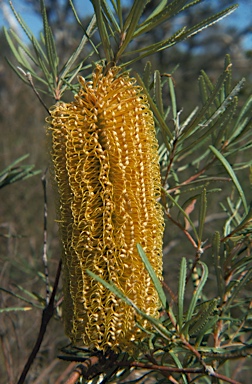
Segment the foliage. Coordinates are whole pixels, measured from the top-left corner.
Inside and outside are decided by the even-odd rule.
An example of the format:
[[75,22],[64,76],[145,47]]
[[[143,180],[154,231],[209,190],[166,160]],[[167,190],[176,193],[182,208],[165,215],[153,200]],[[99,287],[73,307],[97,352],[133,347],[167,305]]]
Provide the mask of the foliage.
[[[144,313],[115,286],[88,272],[101,283],[153,325],[153,331],[148,333],[146,340],[138,345],[136,356],[110,353],[105,354],[71,346],[64,348],[60,357],[64,360],[81,362],[80,382],[118,382],[124,380],[145,382],[149,378],[158,383],[228,382],[237,383],[232,363],[234,359],[242,358],[243,369],[247,369],[247,358],[251,353],[251,297],[250,292],[252,273],[251,240],[251,209],[247,189],[240,180],[239,171],[245,171],[251,180],[251,160],[236,161],[237,155],[251,150],[251,115],[252,95],[242,107],[239,103],[239,94],[244,84],[244,78],[233,85],[231,59],[226,55],[223,71],[215,83],[203,70],[198,80],[201,107],[196,106],[186,117],[178,110],[174,80],[171,75],[152,68],[151,62],[147,62],[141,73],[133,73],[146,94],[155,119],[160,146],[159,150],[163,189],[162,202],[168,229],[177,227],[184,238],[181,250],[191,246],[190,261],[183,257],[176,262],[180,265],[178,281],[161,283],[156,276],[147,257],[139,244],[138,251],[155,286],[161,301],[160,319],[154,319]],[[20,16],[14,13],[31,42],[29,46],[23,43],[15,32],[5,30],[6,37],[19,66],[9,62],[13,69],[24,82],[31,87],[48,112],[41,93],[49,94],[55,101],[64,99],[66,91],[77,92],[76,77],[79,73],[90,73],[94,61],[108,67],[116,64],[127,70],[141,59],[172,46],[211,25],[234,10],[235,5],[189,28],[185,27],[174,32],[168,38],[140,48],[133,45],[137,39],[176,15],[196,6],[200,1],[175,0],[170,2],[162,0],[145,19],[143,13],[148,1],[135,1],[125,17],[120,1],[111,1],[111,6],[105,1],[92,1],[95,13],[88,26],[84,28],[71,1],[71,6],[77,22],[83,30],[83,36],[77,48],[63,66],[57,52],[56,43],[48,21],[45,5],[41,0],[41,12],[45,29],[39,40],[35,38]],[[44,305],[42,323],[45,327],[52,316],[58,276],[53,287],[48,287],[48,293],[52,292],[50,301],[27,292],[32,298],[28,305]],[[16,162],[1,173],[1,186],[35,174],[30,167],[16,168]],[[208,229],[208,212],[211,208],[210,214],[223,212],[226,219],[222,228]],[[224,195],[222,191],[224,182],[228,183],[230,191]],[[94,43],[99,32],[101,43]],[[169,106],[165,97],[168,92],[170,101]],[[83,49],[87,56],[80,60]],[[219,200],[217,208],[213,204],[213,200]],[[61,315],[59,306],[57,316]],[[41,277],[46,281],[46,274]]]
[[18,164],[28,157],[28,155],[24,155],[16,160],[6,168],[0,172],[0,188],[2,188],[8,185],[21,180],[24,180],[39,173],[41,172],[39,171],[33,171],[34,166],[32,165],[28,166],[26,165],[21,166],[17,166]]
[[[208,26],[216,22],[235,10],[236,6],[232,6],[188,29],[186,26],[172,34],[169,38],[138,50],[127,50],[129,43],[143,34],[149,32],[176,14],[184,11],[190,7],[194,6],[201,1],[197,0],[189,3],[185,0],[175,1],[167,5],[167,1],[162,1],[152,14],[142,21],[141,16],[148,1],[138,2],[134,3],[125,21],[123,21],[122,12],[122,7],[120,2],[112,2],[112,7],[111,9],[105,1],[92,1],[95,13],[88,27],[84,32],[83,37],[78,47],[65,64],[60,68],[60,58],[58,57],[52,31],[48,23],[44,2],[41,0],[41,12],[43,19],[43,34],[40,42],[35,38],[29,28],[26,24],[13,8],[13,12],[21,25],[32,44],[33,51],[23,43],[14,31],[5,30],[6,37],[16,59],[21,66],[19,70],[10,63],[13,69],[22,80],[28,84],[30,76],[34,77],[40,83],[48,87],[48,92],[57,100],[61,99],[64,92],[70,85],[77,74],[85,69],[90,68],[90,64],[84,65],[84,62],[91,56],[95,54],[102,60],[101,45],[104,51],[106,61],[108,65],[120,64],[127,67],[142,58],[174,45],[199,32]],[[89,42],[92,49],[84,61],[72,68],[84,47]],[[94,32],[96,22],[102,44],[95,46],[92,40],[92,35]],[[70,3],[78,23],[83,27],[71,0]],[[44,75],[40,76],[37,72],[38,67]],[[127,56],[137,56],[127,61]],[[118,19],[115,18],[113,11],[114,11]],[[17,49],[15,43],[19,45]]]

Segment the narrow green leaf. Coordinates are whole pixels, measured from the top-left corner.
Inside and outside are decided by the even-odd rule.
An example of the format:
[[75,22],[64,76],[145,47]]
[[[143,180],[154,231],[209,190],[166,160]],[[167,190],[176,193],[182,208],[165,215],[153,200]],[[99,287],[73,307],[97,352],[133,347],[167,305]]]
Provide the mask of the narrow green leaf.
[[[24,293],[29,297],[32,299],[37,300],[40,302],[44,302],[44,299],[39,296],[39,295],[34,292],[32,292],[24,288],[18,284],[15,284],[15,285],[20,291]],[[38,299],[39,297],[39,301]]]
[[21,180],[24,180],[41,172],[40,170],[36,170],[36,171],[33,170],[34,166],[32,165],[22,165],[16,166],[30,155],[24,155],[16,160],[0,172],[0,188],[2,188],[8,185]]
[[31,31],[26,24],[22,18],[16,11],[11,1],[9,3],[13,13],[16,19],[23,30],[31,42],[32,38],[33,35]]
[[[82,29],[84,34],[79,45],[76,50],[70,57],[66,64],[64,66],[61,71],[64,71],[68,66],[69,64],[69,68],[70,68],[78,57],[87,41],[91,44],[92,47],[94,52],[99,56],[99,53],[96,46],[93,42],[91,38],[91,37],[97,29],[96,17],[94,14],[87,28],[84,28],[81,21],[78,16],[77,12],[75,8],[72,0],[69,0],[70,5],[72,9],[75,19]],[[65,74],[61,76],[64,78],[67,75]],[[91,53],[86,57],[89,57],[93,54]]]
[[176,123],[177,120],[177,111],[176,96],[173,81],[171,77],[169,77],[168,80],[169,89],[171,100],[172,110],[173,118]]
[[63,82],[64,84],[65,85],[61,85],[60,90],[60,99],[61,99],[63,95],[66,90],[74,89],[72,83],[72,82],[83,68],[82,65],[82,63],[80,63],[78,67],[73,71],[70,73],[65,72],[67,76],[67,79],[62,77],[61,78],[60,82]]
[[136,32],[135,36],[139,36],[141,34],[148,32],[152,30],[165,21],[169,20],[169,19],[182,11],[183,11],[184,6],[187,2],[187,0],[176,0],[178,1],[173,1],[168,5],[165,8],[164,6],[160,7],[160,3],[158,6],[148,18],[140,25],[138,30]]
[[80,19],[77,12],[73,2],[73,0],[68,0],[73,12],[75,18],[77,22],[84,31],[84,28]]
[[208,268],[206,264],[200,261],[199,262],[200,267],[201,265],[202,270],[202,274],[201,278],[197,287],[194,291],[193,294],[189,307],[186,318],[186,322],[191,320],[196,306],[199,298],[202,292],[202,290],[207,280],[208,274]]
[[212,332],[215,325],[219,319],[219,317],[218,315],[214,315],[207,321],[205,325],[201,330],[197,336],[195,343],[196,348],[198,348],[199,347],[201,343],[203,338],[204,338],[207,333]]
[[[37,58],[38,62],[38,66],[39,66],[44,75],[44,79],[42,78],[36,77],[33,73],[33,76],[39,79],[39,81],[47,85],[47,87],[52,97],[56,98],[55,91],[56,85],[55,78],[53,75],[51,70],[47,58],[45,61],[44,59],[40,54],[39,47],[38,49],[34,40],[34,48]],[[47,93],[48,92],[42,91],[43,93]]]
[[[183,369],[183,366],[179,359],[179,354],[175,352],[172,350],[170,350],[169,353],[170,357],[171,356],[175,363],[178,368]],[[185,384],[189,384],[188,379],[187,381],[187,376],[184,374],[182,374],[183,383]]]
[[29,154],[25,154],[14,161],[2,171],[0,172],[0,176],[7,172],[12,168],[16,166],[16,165],[24,160],[29,157]]
[[198,231],[199,245],[202,243],[202,239],[204,227],[206,215],[207,207],[207,202],[206,189],[204,188],[201,194],[200,202],[199,217],[199,227]]
[[21,70],[18,70],[16,66],[15,66],[10,62],[8,58],[6,58],[6,60],[8,64],[19,78],[27,85],[30,85],[25,75],[24,75],[19,71]]
[[214,138],[213,136],[213,146],[217,148],[221,146],[221,144],[225,138],[230,137],[231,137],[232,133],[230,131],[230,126],[233,131],[233,124],[234,126],[233,118],[235,114],[237,108],[238,102],[238,98],[234,97],[226,108],[227,109],[223,112],[222,116],[215,121],[214,126],[216,133],[216,137]]
[[11,295],[12,296],[16,297],[14,298],[20,299],[20,300],[29,304],[33,307],[36,307],[42,309],[45,307],[32,302],[29,300],[13,292],[2,287],[0,287],[0,290]]
[[241,186],[236,175],[235,174],[232,168],[228,162],[225,158],[215,147],[211,146],[209,146],[209,147],[214,154],[219,160],[222,164],[231,178],[242,200],[246,215],[248,212],[248,208],[245,195]]
[[153,19],[156,15],[161,13],[165,7],[167,3],[167,0],[161,0],[159,3],[148,18],[148,19],[145,20],[144,24],[149,20]]
[[[184,129],[183,134],[183,138],[189,137],[196,127],[202,123],[202,118],[204,121],[206,113],[209,113],[211,107],[213,102],[223,86],[224,83],[228,75],[228,73],[227,72],[223,72],[219,78],[217,83],[213,90],[210,94],[208,98],[207,103],[200,109],[195,117],[191,123]],[[219,108],[212,114],[211,115],[211,121],[224,111],[224,106],[223,106]]]
[[[29,61],[25,58],[24,52],[37,67],[38,63],[35,57],[31,53],[29,48],[28,48],[14,31],[8,31],[4,26],[4,31],[6,39],[11,50],[17,61],[26,69],[32,72],[32,68]],[[13,38],[19,46],[17,50],[12,40],[12,39]],[[13,37],[11,39],[10,33]]]
[[[31,41],[32,44],[34,49],[37,53],[42,61],[45,62],[45,65],[49,65],[48,58],[46,54],[46,49],[45,51],[44,46],[41,46],[41,45],[38,41],[34,36],[32,36]],[[44,38],[44,36],[41,32],[41,36],[43,36]],[[42,39],[43,41],[45,40],[43,39]],[[44,42],[43,44],[45,44]]]
[[228,310],[231,306],[234,300],[242,289],[243,288],[250,282],[251,282],[252,276],[252,268],[248,270],[247,270],[245,274],[243,274],[242,278],[239,280],[232,283],[234,283],[234,287],[233,289],[229,289],[227,290],[231,292],[231,295],[229,295],[229,298],[225,306],[225,310]]
[[196,115],[199,109],[199,107],[195,107],[193,110],[181,125],[180,128],[180,132],[184,132],[183,131],[187,125],[191,122]]
[[[143,48],[141,49],[129,52],[125,52],[123,56],[133,54],[144,52],[145,53],[140,54],[139,57],[132,60],[129,62],[131,63],[162,50],[163,50],[176,44],[194,35],[213,24],[220,20],[234,11],[238,7],[237,6],[232,6],[225,10],[201,22],[189,29],[185,27],[178,31],[174,33],[174,35],[167,39],[162,41]],[[141,34],[143,30],[139,30],[135,33],[134,37],[138,36],[138,34]],[[152,29],[153,27],[149,28]]]
[[124,295],[122,291],[117,288],[114,284],[110,283],[107,282],[89,270],[87,268],[86,272],[87,274],[100,283],[128,305],[134,308],[135,311],[141,316],[145,319],[149,321],[158,332],[165,338],[169,340],[170,340],[171,336],[171,333],[163,326],[161,322],[154,318],[153,318],[146,314],[137,307],[128,297]]
[[187,267],[186,258],[183,257],[181,261],[180,274],[179,278],[178,295],[178,319],[179,329],[181,332],[183,322],[184,306],[184,297],[185,293],[186,279]]
[[204,81],[205,87],[207,91],[208,94],[214,91],[214,85],[207,74],[204,70],[201,70],[201,74],[200,76]]
[[110,24],[110,28],[112,29],[113,33],[113,34],[117,33],[117,35],[121,33],[121,30],[117,22],[111,9],[108,5],[106,0],[102,0],[102,7],[105,14]]
[[161,303],[164,310],[167,306],[167,302],[165,294],[162,287],[161,283],[156,274],[153,268],[144,251],[140,244],[137,244],[137,249],[140,256],[152,280],[159,297]]
[[[235,123],[233,133],[229,140],[231,141],[238,138],[239,136],[243,135],[246,131],[246,126],[248,130],[249,128],[249,115],[252,108],[252,95],[251,95],[243,106]],[[246,117],[246,114],[248,114],[248,117]],[[251,119],[250,117],[250,121],[251,123]]]
[[150,84],[152,75],[152,66],[150,61],[147,61],[147,62],[144,68],[143,77],[143,81],[146,87],[146,89],[149,89],[150,88]]
[[249,209],[246,216],[245,216],[235,229],[235,232],[238,232],[244,230],[250,223],[251,225],[252,217],[252,206],[250,203]]
[[[202,101],[203,105],[207,103],[209,95],[214,90],[214,86],[210,80],[207,74],[202,69],[199,79],[199,88]],[[209,118],[211,116],[213,107],[209,106],[209,110],[206,113],[207,118]]]
[[[230,199],[228,196],[227,200],[230,210],[229,217],[226,221],[224,227],[224,232],[223,230],[224,236],[230,236],[232,227],[237,227],[241,221],[241,218],[238,212],[239,212],[240,208],[242,202],[240,198],[238,200],[234,206]],[[223,211],[227,211],[225,207]],[[235,221],[235,222],[232,226],[232,222]]]
[[154,95],[157,107],[159,111],[162,116],[164,115],[163,107],[162,92],[161,79],[160,72],[157,70],[155,70],[154,75]]
[[22,67],[26,69],[26,71],[32,74],[35,72],[31,65],[30,61],[27,59],[26,55],[22,49],[23,48],[19,47],[18,50],[20,54],[21,57],[22,55],[22,60],[23,62]]
[[32,171],[33,167],[34,166],[26,166],[26,167],[18,169],[17,170],[16,172],[10,172],[10,173],[5,180],[5,182],[3,186],[1,183],[0,187],[7,186],[5,185],[11,184],[18,181],[24,180],[32,176],[34,176],[40,173],[42,171]]
[[46,50],[47,54],[47,58],[51,72],[53,80],[54,85],[56,86],[58,75],[58,67],[59,59],[57,55],[55,43],[53,35],[50,27],[48,22],[46,8],[44,2],[44,0],[40,0],[42,19],[43,17],[43,24],[45,43]]
[[202,0],[195,0],[191,1],[191,2],[186,4],[183,8],[183,11],[191,7],[196,5],[197,4],[202,2]]
[[0,308],[0,313],[8,312],[17,311],[28,311],[32,309],[32,307],[10,307],[6,308]]
[[102,10],[102,5],[100,0],[91,0],[92,4],[94,8],[97,22],[98,30],[101,38],[102,44],[107,62],[108,63],[110,63],[113,59],[113,52],[111,46],[108,32],[107,27],[108,26]]
[[[196,130],[202,127],[209,127],[202,136],[198,137],[195,141],[186,147],[186,146],[180,150],[177,151],[177,156],[181,156],[189,151],[190,149],[195,148],[202,142],[203,138],[207,139],[208,135],[215,130],[215,126],[211,124],[216,120],[216,124],[221,124],[219,119],[221,114],[225,116],[223,118],[231,119],[233,115],[232,105],[236,105],[237,101],[233,99],[240,90],[244,83],[244,79],[242,79],[234,88],[231,93],[224,101],[211,115],[207,121],[204,120],[204,116],[208,114],[211,109],[211,105],[214,101],[217,94],[217,88],[219,92],[224,83],[221,84],[221,81],[209,98],[206,105],[199,111],[192,122],[188,126],[184,128],[182,140],[193,135]],[[228,107],[230,108],[229,112],[226,112]],[[225,81],[225,78],[222,77],[222,80]],[[227,114],[227,116],[225,115],[225,111]],[[222,132],[220,129],[220,135]]]
[[23,65],[23,61],[22,57],[21,57],[19,52],[16,48],[9,34],[9,33],[5,27],[4,26],[4,31],[7,42],[12,52],[19,64]]
[[214,264],[217,282],[218,296],[223,299],[224,288],[223,269],[223,265],[220,254],[220,232],[216,231],[213,238],[212,245],[213,256],[214,260]]
[[[108,16],[107,15],[107,9],[105,5],[103,0],[103,6],[102,11],[104,16],[104,20],[106,24],[106,27],[107,31],[111,44],[113,39],[116,43],[117,48],[119,45],[120,47],[120,33],[119,33],[115,30],[113,25],[112,25],[110,21],[110,17]],[[114,62],[117,62],[117,60],[116,58]],[[113,50],[111,48],[111,54]],[[105,10],[104,8],[105,6]]]
[[193,321],[189,328],[189,332],[188,330],[189,335],[198,335],[207,325],[214,312],[217,308],[218,299],[214,299],[212,300],[206,301],[200,305],[199,306],[198,312],[194,317],[193,315],[192,321]]
[[12,2],[10,2],[10,6],[13,12],[13,13],[22,29],[23,29],[28,38],[32,43],[33,45],[40,54],[41,57],[46,61],[47,59],[43,50],[38,41],[35,37],[20,15],[18,14],[13,6]]
[[[154,43],[148,46],[145,46],[141,48],[135,50],[127,51],[122,54],[122,57],[126,57],[130,55],[132,56],[133,55],[138,54],[138,61],[139,60],[145,57],[156,53],[174,45],[178,42],[179,37],[183,34],[186,29],[186,27],[181,28],[181,29],[165,40],[159,41],[161,42]],[[130,62],[132,63],[137,60],[137,59],[134,59]]]
[[[77,48],[74,53],[70,56],[68,60],[65,64],[61,70],[61,78],[63,79],[67,76],[76,60],[77,60],[87,42],[90,42],[90,36],[95,29],[96,18],[93,16],[84,35],[83,36]],[[98,53],[97,49],[95,53]]]
[[[243,274],[246,270],[247,266],[249,269],[249,266],[252,261],[252,256],[250,257],[243,258],[232,264],[232,267],[230,269],[230,273],[234,274],[232,275],[234,276],[239,274]],[[251,230],[250,228],[250,232],[251,234]]]
[[238,5],[238,4],[234,5],[233,5],[222,11],[206,19],[189,29],[185,32],[186,38],[190,37],[198,33],[204,29],[207,28],[212,25],[234,12],[237,9]]
[[135,76],[136,77],[138,82],[142,87],[147,97],[148,101],[150,104],[152,110],[164,133],[165,134],[170,138],[168,139],[173,139],[173,136],[169,128],[168,127],[159,111],[151,97],[143,81],[139,75],[139,74],[136,73]]
[[114,9],[114,11],[118,18],[119,19],[120,29],[121,31],[123,28],[123,11],[121,3],[121,0],[111,0],[112,5]]
[[133,4],[130,9],[129,13],[126,18],[125,23],[124,21],[123,31],[126,32],[132,23],[132,22],[137,25],[138,22],[143,11],[146,6],[150,1],[151,0],[143,0],[140,5],[140,3],[138,0],[134,0]]
[[134,35],[136,30],[137,25],[141,16],[146,5],[150,0],[143,0],[140,2],[139,0],[135,0],[125,21],[122,32],[125,36],[120,47],[118,51],[117,56],[119,58],[128,46]]

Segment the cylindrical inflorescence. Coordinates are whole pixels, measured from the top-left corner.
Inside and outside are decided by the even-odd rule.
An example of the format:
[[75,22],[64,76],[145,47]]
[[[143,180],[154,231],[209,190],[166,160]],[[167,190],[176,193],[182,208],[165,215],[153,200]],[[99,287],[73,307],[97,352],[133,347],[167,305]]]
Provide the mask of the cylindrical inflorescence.
[[162,210],[159,202],[161,185],[158,158],[158,145],[155,136],[154,121],[146,97],[139,86],[135,85],[135,80],[127,75],[119,73],[119,69],[115,67],[111,69],[104,75],[101,67],[97,66],[93,74],[93,80],[88,82],[80,78],[80,90],[72,103],[59,102],[51,109],[50,128],[52,139],[52,159],[59,200],[59,220],[63,249],[64,295],[64,319],[66,332],[73,342],[101,350],[128,351],[132,350],[132,341],[143,339],[146,335],[137,325],[137,321],[145,328],[151,328],[146,320],[141,319],[133,309],[86,273],[86,268],[105,280],[114,284],[140,309],[151,316],[157,317],[160,306],[158,295],[151,279],[138,253],[136,244],[140,242],[158,277],[162,280],[162,240],[164,224]]

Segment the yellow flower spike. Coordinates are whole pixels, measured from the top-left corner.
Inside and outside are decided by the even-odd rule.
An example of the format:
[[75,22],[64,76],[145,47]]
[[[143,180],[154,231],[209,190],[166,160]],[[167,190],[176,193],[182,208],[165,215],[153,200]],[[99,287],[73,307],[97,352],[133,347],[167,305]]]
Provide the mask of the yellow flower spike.
[[150,316],[157,317],[160,304],[157,293],[150,277],[138,253],[136,244],[140,243],[147,255],[158,277],[162,279],[162,240],[164,224],[161,206],[158,202],[161,186],[158,159],[158,146],[155,134],[153,117],[145,96],[132,78],[127,75],[119,75],[119,68],[111,68],[105,76],[98,65],[93,74],[93,81],[87,82],[80,77],[80,90],[72,103],[59,103],[51,109],[50,128],[52,135],[52,156],[55,177],[59,195],[59,220],[64,252],[63,258],[64,274],[64,318],[66,333],[74,343],[83,342],[86,347],[102,350],[110,348],[117,352],[134,350],[132,341],[141,340],[147,335],[135,325],[137,320],[145,329],[150,329],[150,324],[136,315],[135,311],[85,272],[86,268],[105,280],[113,283],[139,308]]

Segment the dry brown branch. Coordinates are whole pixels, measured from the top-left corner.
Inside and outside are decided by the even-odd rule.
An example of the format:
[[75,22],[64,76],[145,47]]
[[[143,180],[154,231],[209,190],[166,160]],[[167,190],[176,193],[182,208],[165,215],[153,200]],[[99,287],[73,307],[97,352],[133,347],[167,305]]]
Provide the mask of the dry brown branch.
[[[78,379],[82,376],[86,377],[85,376],[88,370],[99,362],[99,358],[96,356],[92,356],[84,362],[75,367],[73,371],[70,375],[66,381],[59,381],[59,378],[56,383],[69,384],[75,384]],[[72,367],[72,364],[69,365]]]

